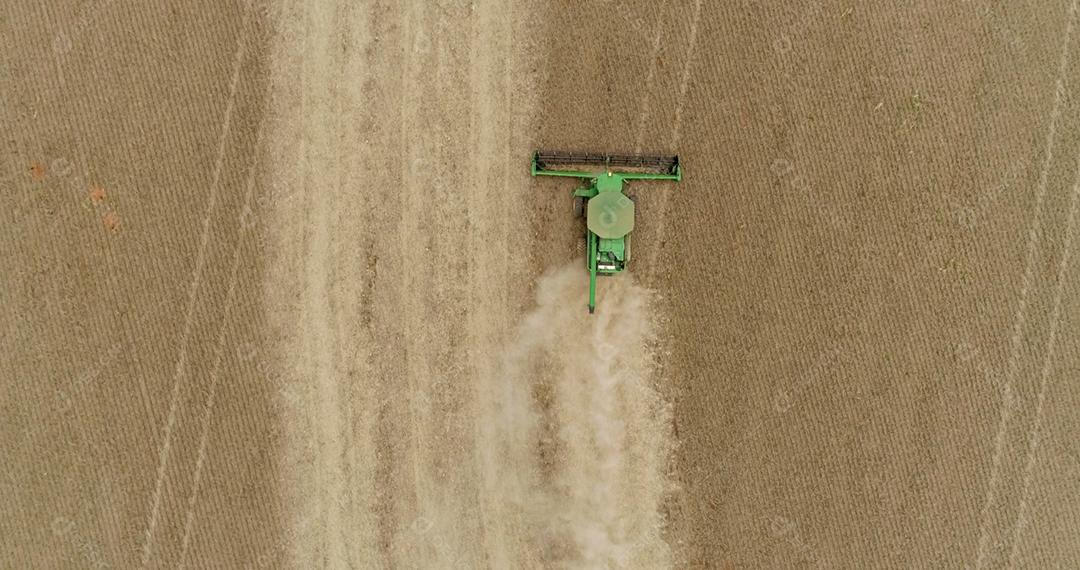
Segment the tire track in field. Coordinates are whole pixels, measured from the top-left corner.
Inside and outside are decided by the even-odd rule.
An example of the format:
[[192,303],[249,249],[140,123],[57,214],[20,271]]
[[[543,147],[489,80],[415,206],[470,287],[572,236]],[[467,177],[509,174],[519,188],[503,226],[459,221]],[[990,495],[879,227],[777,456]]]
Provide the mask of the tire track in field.
[[[197,456],[193,470],[192,485],[185,514],[179,559],[176,567],[183,569],[186,563],[195,519],[197,505],[214,410],[221,373],[221,365],[224,357],[227,335],[233,309],[240,265],[249,227],[243,217],[250,212],[253,197],[256,192],[256,170],[259,162],[255,158],[249,168],[243,207],[236,221],[242,228],[234,248],[225,301],[224,310],[216,341],[213,363],[210,372],[210,387],[203,410]],[[262,134],[261,128],[256,137],[255,149],[257,153],[260,146]]]
[[[656,74],[663,32],[662,19],[657,18],[654,24],[655,29],[650,53],[648,70],[642,90],[643,94],[641,99],[637,130],[635,141],[634,152],[640,154],[643,148],[647,121],[651,112],[650,97]],[[663,0],[657,8],[657,11],[662,13],[666,8],[667,2]]]
[[231,124],[234,105],[247,43],[247,30],[250,17],[251,0],[244,4],[244,17],[233,61],[233,72],[222,120],[220,140],[214,166],[212,183],[209,192],[195,267],[190,281],[187,308],[180,343],[180,349],[175,368],[168,415],[160,448],[157,475],[149,509],[147,526],[145,531],[141,559],[142,567],[146,567],[151,560],[155,532],[159,517],[163,488],[167,475],[167,467],[178,409],[180,389],[187,372],[187,351],[204,263],[209,236],[211,219],[215,206]]
[[[692,71],[692,66],[696,52],[698,34],[703,4],[702,0],[696,0],[694,10],[690,25],[690,31],[683,63],[683,68],[676,97],[673,124],[669,146],[670,152],[678,154],[678,145],[681,135],[683,109]],[[664,235],[666,220],[670,208],[671,192],[662,192],[659,201],[659,213],[656,217],[656,235],[660,236]],[[648,266],[648,270],[655,275],[656,264],[661,248],[654,245],[650,250]]]
[[1067,24],[1063,33],[1060,59],[1054,85],[1054,96],[1045,143],[1045,155],[1037,186],[1031,224],[1029,228],[1025,259],[1025,265],[1010,342],[1010,350],[1002,393],[997,430],[994,439],[990,476],[980,515],[979,536],[976,549],[975,566],[977,570],[984,566],[992,533],[990,528],[993,509],[996,501],[1008,428],[1014,411],[1012,402],[1015,379],[1018,373],[1023,342],[1023,332],[1027,318],[1028,297],[1033,279],[1033,272],[1036,260],[1039,256],[1044,201],[1046,196],[1050,169],[1053,164],[1058,125],[1065,90],[1064,83],[1070,59],[1070,48],[1079,0],[1072,0],[1069,6]]
[[1043,361],[1039,374],[1039,385],[1035,407],[1035,416],[1028,438],[1020,496],[1020,500],[1010,539],[1011,544],[1008,567],[1012,568],[1016,567],[1016,561],[1023,532],[1028,522],[1027,518],[1028,502],[1036,455],[1042,438],[1042,422],[1047,389],[1050,382],[1053,360],[1055,355],[1056,345],[1061,314],[1061,304],[1069,266],[1076,217],[1077,205],[1080,200],[1080,167],[1078,167],[1070,197],[1063,247],[1057,270],[1047,344]]

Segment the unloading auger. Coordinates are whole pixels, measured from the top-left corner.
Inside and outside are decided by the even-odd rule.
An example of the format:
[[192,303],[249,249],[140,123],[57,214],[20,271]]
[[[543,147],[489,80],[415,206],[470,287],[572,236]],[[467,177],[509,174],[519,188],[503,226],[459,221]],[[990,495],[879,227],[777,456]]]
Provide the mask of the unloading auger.
[[[590,314],[595,311],[596,275],[610,275],[622,272],[630,260],[630,234],[634,226],[635,205],[633,201],[623,193],[625,182],[631,180],[681,180],[682,172],[678,156],[623,155],[614,154],[535,151],[532,161],[532,175],[571,177],[588,180],[588,185],[578,187],[572,192],[575,216],[586,216],[586,263],[590,278],[588,307]],[[582,167],[591,170],[574,170]]]

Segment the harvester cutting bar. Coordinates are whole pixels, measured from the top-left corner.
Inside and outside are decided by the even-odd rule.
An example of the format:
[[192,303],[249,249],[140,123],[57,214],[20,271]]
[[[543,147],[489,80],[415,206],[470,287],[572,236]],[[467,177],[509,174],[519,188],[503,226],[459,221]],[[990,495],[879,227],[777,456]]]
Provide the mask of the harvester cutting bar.
[[606,168],[643,168],[667,175],[672,175],[678,172],[679,161],[677,156],[639,155],[630,155],[595,153],[583,153],[547,151],[538,151],[535,156],[535,163],[541,169],[546,169],[551,165],[600,165]]

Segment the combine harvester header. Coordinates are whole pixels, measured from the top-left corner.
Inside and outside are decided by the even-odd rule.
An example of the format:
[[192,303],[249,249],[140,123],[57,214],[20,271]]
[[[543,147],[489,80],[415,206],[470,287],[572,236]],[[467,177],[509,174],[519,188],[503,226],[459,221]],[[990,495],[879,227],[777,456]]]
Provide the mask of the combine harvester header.
[[612,275],[622,272],[630,260],[630,233],[634,228],[635,203],[623,193],[624,182],[631,180],[681,180],[682,172],[678,156],[621,155],[613,154],[536,151],[532,161],[532,175],[571,177],[588,180],[588,185],[578,187],[572,192],[575,217],[586,216],[586,263],[590,278],[588,307],[590,314],[595,311],[596,275]]

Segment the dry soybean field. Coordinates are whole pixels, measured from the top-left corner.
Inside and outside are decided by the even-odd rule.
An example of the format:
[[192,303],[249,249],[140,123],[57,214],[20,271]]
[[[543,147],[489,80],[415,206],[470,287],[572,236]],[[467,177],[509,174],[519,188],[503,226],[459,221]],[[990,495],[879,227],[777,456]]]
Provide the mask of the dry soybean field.
[[[215,1],[13,0],[0,7],[0,129],[3,133],[0,227],[0,568],[716,568],[1075,568],[1080,566],[1080,238],[1080,0],[873,3],[838,0],[357,1],[241,0]],[[572,215],[569,181],[529,175],[535,149],[680,155],[682,181],[632,181],[637,216],[629,272],[599,282],[597,313],[589,315],[582,222]]]

